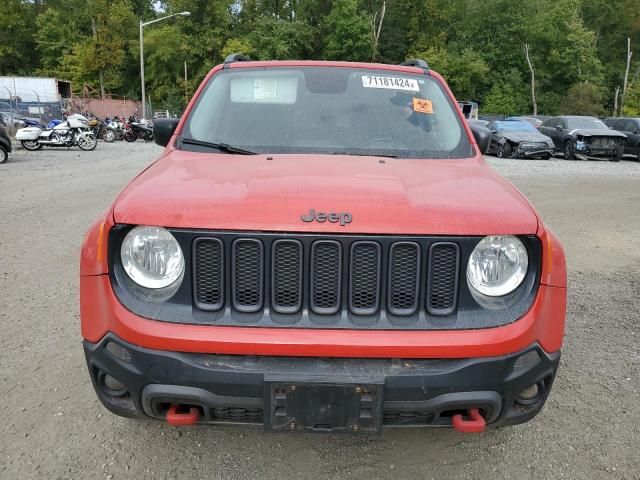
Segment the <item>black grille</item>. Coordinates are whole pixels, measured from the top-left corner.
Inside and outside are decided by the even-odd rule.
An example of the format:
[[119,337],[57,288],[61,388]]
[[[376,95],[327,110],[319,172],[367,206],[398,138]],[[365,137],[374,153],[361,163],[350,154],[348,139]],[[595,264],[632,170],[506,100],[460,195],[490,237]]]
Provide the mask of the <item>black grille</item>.
[[388,306],[391,313],[395,315],[409,315],[415,313],[418,307],[420,252],[419,247],[416,243],[410,242],[399,242],[392,245],[390,254]]
[[320,314],[333,314],[337,313],[340,307],[341,280],[342,274],[342,255],[341,244],[336,241],[318,241],[313,243],[311,255],[311,307],[314,312]]
[[380,246],[377,242],[361,241],[352,244],[350,262],[350,308],[353,313],[363,315],[370,315],[376,313],[379,307],[380,285],[380,269],[381,265],[380,252]]
[[390,426],[415,425],[429,425],[433,424],[435,416],[433,412],[421,411],[398,411],[384,410],[383,415],[383,425]]
[[224,266],[223,243],[218,239],[199,239],[195,244],[195,256],[197,260],[194,264],[195,278],[196,279],[195,298],[196,304],[201,308],[208,310],[219,310],[224,304]]
[[263,419],[263,409],[261,408],[250,409],[246,408],[237,408],[215,407],[210,410],[211,414],[211,420],[218,422],[241,423],[262,423]]
[[427,311],[432,314],[437,315],[447,315],[452,313],[455,309],[457,294],[459,259],[459,249],[457,244],[453,243],[436,243],[430,247],[429,270],[429,275],[427,297]]
[[[317,235],[237,234],[219,233],[212,237],[200,236],[193,239],[193,302],[199,310],[225,312],[221,315],[206,317],[203,311],[198,321],[210,320],[220,325],[285,326],[304,328],[342,328],[419,329],[443,325],[433,323],[436,316],[452,317],[459,308],[459,282],[462,246],[453,239],[426,239],[414,238],[399,240],[386,237],[328,237]],[[478,241],[471,240],[468,249]]]
[[235,308],[239,311],[244,312],[256,312],[263,308],[263,289],[264,285],[263,274],[263,248],[262,244],[259,240],[249,239],[241,239],[234,242],[233,247],[232,282],[233,303]]
[[294,240],[278,240],[273,243],[272,264],[272,305],[274,310],[279,313],[294,313],[300,310],[302,303],[302,244]]

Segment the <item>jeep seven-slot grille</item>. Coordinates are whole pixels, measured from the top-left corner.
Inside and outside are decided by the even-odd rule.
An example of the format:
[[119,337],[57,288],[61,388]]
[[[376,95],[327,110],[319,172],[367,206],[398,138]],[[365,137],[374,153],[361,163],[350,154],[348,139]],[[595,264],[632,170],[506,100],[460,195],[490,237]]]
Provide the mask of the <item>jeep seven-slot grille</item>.
[[459,251],[457,245],[453,243],[436,243],[431,246],[430,251],[429,267],[430,275],[428,282],[427,303],[427,310],[434,315],[446,315],[452,313],[454,309],[457,292],[457,274],[459,262]]
[[449,315],[456,310],[460,262],[460,247],[455,242],[435,242],[425,246],[413,241],[399,241],[382,244],[376,241],[363,239],[344,241],[329,239],[299,240],[295,238],[266,239],[250,238],[235,238],[225,247],[225,239],[200,237],[194,241],[194,298],[196,307],[205,310],[220,310],[228,306],[241,313],[253,313],[268,309],[279,315],[299,315],[306,310],[313,314],[328,317],[334,316],[342,311],[361,318],[378,316],[382,310],[395,317],[411,317],[422,311],[432,315]]

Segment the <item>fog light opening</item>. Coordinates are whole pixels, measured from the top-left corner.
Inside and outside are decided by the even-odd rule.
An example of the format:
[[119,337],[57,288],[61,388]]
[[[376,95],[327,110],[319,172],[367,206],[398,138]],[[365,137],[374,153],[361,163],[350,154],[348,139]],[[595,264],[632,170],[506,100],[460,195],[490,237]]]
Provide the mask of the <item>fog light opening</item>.
[[104,393],[111,396],[118,397],[125,395],[127,392],[126,386],[121,382],[114,377],[108,374],[102,370],[98,370],[97,376],[99,385]]
[[544,390],[544,385],[540,382],[529,386],[519,392],[516,399],[516,402],[521,405],[530,405],[536,403],[539,399],[540,395]]

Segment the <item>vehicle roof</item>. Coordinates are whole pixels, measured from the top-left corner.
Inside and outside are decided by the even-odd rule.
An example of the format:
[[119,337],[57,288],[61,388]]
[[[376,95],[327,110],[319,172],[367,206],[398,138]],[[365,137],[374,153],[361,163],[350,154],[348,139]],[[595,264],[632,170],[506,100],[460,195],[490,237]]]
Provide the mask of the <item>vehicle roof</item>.
[[386,70],[418,74],[424,74],[425,69],[419,67],[400,65],[396,65],[377,63],[334,61],[308,60],[271,60],[269,61],[237,61],[224,64],[226,68],[236,69],[237,68],[258,68],[281,67],[331,67],[354,68],[376,70]]

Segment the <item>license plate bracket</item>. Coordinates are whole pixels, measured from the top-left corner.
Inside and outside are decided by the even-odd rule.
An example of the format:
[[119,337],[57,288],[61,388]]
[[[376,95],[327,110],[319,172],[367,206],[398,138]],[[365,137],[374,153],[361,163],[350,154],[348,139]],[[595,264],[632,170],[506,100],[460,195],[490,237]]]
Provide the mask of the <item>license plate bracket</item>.
[[356,382],[351,379],[345,382],[332,379],[304,380],[272,378],[265,378],[265,430],[271,432],[303,432],[373,434],[380,435],[382,426],[383,390],[383,381],[371,380]]

